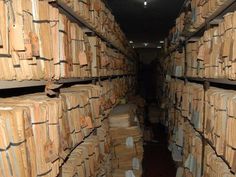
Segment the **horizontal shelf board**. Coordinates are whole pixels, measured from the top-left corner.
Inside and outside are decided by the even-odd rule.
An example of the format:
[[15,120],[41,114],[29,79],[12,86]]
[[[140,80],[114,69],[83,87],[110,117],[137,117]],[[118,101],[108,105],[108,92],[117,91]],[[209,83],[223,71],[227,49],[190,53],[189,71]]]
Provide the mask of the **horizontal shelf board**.
[[14,81],[0,81],[0,89],[4,89],[17,88],[32,87],[41,86],[45,86],[47,82],[47,81],[42,80],[38,81],[16,81],[12,80]]
[[220,78],[205,78],[189,77],[179,77],[173,76],[171,77],[176,78],[178,79],[190,81],[203,82],[207,82],[221,84],[232,85],[236,85],[236,80],[232,80]]
[[[7,81],[0,81],[0,89],[7,89],[20,88],[33,87],[44,86],[46,85],[48,81],[44,80],[26,80],[20,81],[11,80]],[[73,78],[63,79],[52,81],[57,84],[75,83],[80,83],[87,82],[98,81],[100,78],[100,80],[113,79],[121,77],[134,76],[133,74],[126,74],[124,75],[103,76],[99,77],[79,78]]]

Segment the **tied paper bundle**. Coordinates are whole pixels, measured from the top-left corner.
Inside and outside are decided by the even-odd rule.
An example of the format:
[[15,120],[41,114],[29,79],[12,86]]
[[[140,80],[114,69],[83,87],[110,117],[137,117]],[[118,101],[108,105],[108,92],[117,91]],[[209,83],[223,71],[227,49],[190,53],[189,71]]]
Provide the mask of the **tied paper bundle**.
[[203,169],[204,168],[205,169],[204,172],[203,177],[211,177],[220,176],[235,177],[235,175],[234,174],[230,172],[230,170],[226,164],[221,158],[217,156],[212,148],[208,145],[205,148],[204,165]]
[[94,120],[92,116],[91,110],[91,106],[89,103],[89,97],[88,93],[79,91],[80,90],[73,89],[67,88],[69,89],[62,89],[61,92],[61,97],[66,103],[67,107],[66,110],[64,110],[67,114],[68,118],[71,120],[69,125],[70,131],[70,135],[73,142],[73,148],[77,145],[82,141],[84,136],[88,136],[94,128]]
[[203,130],[203,111],[204,95],[204,91],[203,86],[199,84],[189,83],[184,84],[184,82],[180,80],[173,80],[169,83],[170,91],[170,97],[169,99],[172,107],[177,109],[181,114],[182,117],[183,115],[183,118],[187,118],[193,125],[195,129],[202,132]]
[[212,144],[215,148],[218,155],[223,156],[226,160],[234,173],[236,170],[235,157],[236,153],[234,148],[236,147],[235,140],[234,142],[235,136],[235,129],[234,129],[236,121],[235,117],[236,117],[235,107],[236,99],[236,92],[234,91],[215,88],[211,87],[206,93],[206,106],[205,113],[206,117],[205,126],[205,136]]
[[[175,142],[177,146],[182,148],[182,153],[181,164],[178,168],[176,177],[191,177],[189,176],[195,177],[199,177],[201,176],[202,168],[202,150],[203,146],[202,141],[200,134],[195,131],[192,126],[189,122],[184,122],[180,127],[180,122],[178,126],[176,123],[176,129],[178,129],[174,136],[177,137]],[[176,149],[174,147],[174,149],[172,151]]]
[[102,41],[98,37],[94,36],[92,36],[88,37],[88,38],[91,49],[91,67],[92,77],[105,76],[118,75],[127,74],[133,71],[133,70],[130,66],[132,65],[128,63],[129,62],[125,63],[125,58],[123,54],[118,53],[114,50],[106,46],[106,43]]
[[[132,49],[131,48],[127,48],[128,43],[125,39],[125,36],[121,29],[117,23],[114,17],[110,11],[106,6],[102,0],[83,0],[79,1],[69,0],[62,0],[62,2],[79,16],[81,20],[89,26],[95,31],[107,39],[118,48],[125,53],[128,54],[132,53]],[[56,1],[54,0],[50,0],[51,2]]]
[[175,52],[173,52],[171,56],[172,62],[172,72],[173,76],[180,77],[184,76],[185,66],[185,61],[184,56],[185,56],[184,52],[180,53],[177,51]]
[[[47,80],[76,77],[97,77],[100,75],[106,76],[128,73],[129,70],[133,70],[130,63],[124,63],[125,56],[108,47],[101,48],[101,45],[106,46],[106,43],[102,42],[97,38],[97,43],[90,40],[83,30],[81,26],[71,20],[65,15],[60,12],[59,9],[53,6],[46,0],[13,0],[11,1],[0,1],[0,7],[1,11],[0,16],[1,25],[0,30],[0,66],[4,66],[0,73],[0,80]],[[79,1],[75,1],[73,4],[79,3],[81,7],[89,10],[90,3]],[[102,70],[101,64],[105,66]],[[92,9],[98,9],[100,8],[94,7]],[[84,14],[88,13],[80,12]]]
[[174,27],[169,31],[169,35],[167,39],[166,40],[170,43],[168,44],[167,44],[169,49],[173,49],[173,45],[174,46],[178,45],[181,40],[182,40],[181,37],[191,36],[191,33],[196,32],[201,27],[203,27],[204,23],[215,15],[214,13],[216,13],[220,11],[226,7],[230,1],[226,0],[190,0],[185,6],[186,10],[183,11],[176,20],[176,23]]
[[204,91],[202,85],[198,84],[188,83],[184,84],[184,82],[180,80],[172,80],[169,84],[169,90],[170,94],[169,99],[170,104],[168,108],[169,120],[168,119],[169,135],[169,148],[172,152],[172,156],[175,161],[184,163],[184,166],[180,167],[180,169],[186,169],[184,170],[179,170],[187,176],[187,174],[195,176],[199,176],[201,169],[201,158],[202,146],[200,134],[195,131],[203,131],[203,113]]
[[[169,120],[168,119],[169,135],[169,147],[172,152],[173,159],[184,163],[184,165],[179,168],[177,174],[187,176],[199,176],[200,168],[208,169],[205,175],[210,174],[211,170],[216,174],[220,173],[220,166],[222,166],[223,174],[232,175],[230,172],[235,172],[236,167],[235,162],[235,136],[236,114],[235,110],[236,100],[236,91],[222,89],[211,87],[204,93],[203,90],[202,85],[190,83],[183,84],[185,82],[178,80],[172,80],[169,84],[169,89],[170,95],[169,99],[171,103],[168,108]],[[206,139],[207,143],[211,145],[214,149],[214,153],[210,153],[205,166],[201,167],[201,162],[200,158],[202,150],[202,136]],[[226,161],[230,168],[221,160],[219,161],[218,155]],[[205,133],[200,137],[198,132],[203,132]],[[203,101],[205,102],[205,109],[203,109]],[[217,160],[209,160],[210,157]],[[203,118],[205,115],[205,120],[203,123]],[[205,100],[203,100],[204,95],[205,93]],[[200,124],[200,127],[196,126]]]
[[184,126],[184,135],[183,142],[184,140],[183,155],[183,160],[185,172],[184,170],[185,175],[190,173],[193,177],[199,177],[201,176],[202,168],[202,150],[203,146],[202,139],[199,133],[196,132],[190,124],[189,122],[186,122]]
[[[227,78],[232,80],[236,80],[236,63],[235,65],[236,55],[235,49],[236,43],[236,22],[235,24],[236,18],[236,12],[230,12],[232,13],[227,13],[217,27],[211,28],[205,31],[203,36],[196,42],[190,43],[187,44],[187,76],[191,77],[212,78]],[[197,46],[197,57],[196,54],[196,44]]]
[[[109,117],[109,123],[111,128],[125,128],[130,127],[136,124],[135,119],[135,113],[136,109],[135,105],[119,105],[112,111]],[[137,119],[136,121],[138,121]]]
[[121,176],[119,175],[127,176],[128,173],[136,174],[136,176],[140,176],[142,174],[142,170],[143,148],[143,142],[142,133],[137,121],[136,112],[136,106],[132,104],[126,104],[124,105],[120,105],[114,108],[109,117],[110,133],[111,138],[112,168],[112,174],[115,176]]
[[187,66],[186,71],[187,69],[186,73],[187,71],[186,75],[190,77],[196,77],[201,74],[199,73],[201,72],[200,68],[203,68],[203,63],[201,63],[201,60],[197,60],[197,53],[198,55],[197,49],[198,47],[197,42],[193,42],[191,43],[187,43],[186,48],[186,60]]
[[63,165],[62,170],[62,176],[69,177],[79,176],[82,177],[97,176],[98,172],[100,168],[100,157],[99,142],[97,137],[93,136],[84,141],[83,143],[78,146],[73,150],[65,164]]
[[[42,93],[21,96],[17,97],[0,99],[0,132],[2,136],[0,143],[0,158],[2,163],[0,163],[0,176],[18,176],[22,177],[43,176],[55,177],[59,175],[59,170],[73,150],[85,139],[85,136],[90,136],[93,129],[97,126],[97,135],[96,139],[90,138],[84,145],[82,151],[87,153],[81,153],[85,156],[86,162],[80,161],[73,155],[72,155],[77,161],[79,167],[86,163],[86,170],[90,172],[89,174],[94,174],[98,173],[102,176],[107,173],[110,174],[110,138],[108,132],[109,127],[107,117],[102,108],[100,103],[101,93],[104,93],[105,98],[110,98],[115,87],[124,94],[128,90],[121,84],[128,83],[128,79],[122,78],[114,82],[104,81],[104,87],[93,85],[77,85],[70,88],[62,89],[58,98],[50,98]],[[115,85],[118,83],[122,85]]]
[[203,86],[199,84],[188,83],[182,86],[182,92],[181,106],[181,110],[182,116],[188,118],[197,130],[202,131],[203,131],[203,109],[204,97],[204,93]]
[[[42,94],[33,94],[24,96],[0,100],[1,114],[1,124],[0,128],[2,136],[1,143],[1,156],[2,162],[0,166],[1,172],[1,176],[17,176],[28,177],[41,175],[56,176],[59,174],[59,168],[62,163],[61,156],[66,153],[65,151],[70,148],[70,139],[66,137],[66,129],[68,120],[64,116],[62,110],[62,100],[57,98],[49,98]],[[65,137],[64,146],[63,145],[63,137]]]

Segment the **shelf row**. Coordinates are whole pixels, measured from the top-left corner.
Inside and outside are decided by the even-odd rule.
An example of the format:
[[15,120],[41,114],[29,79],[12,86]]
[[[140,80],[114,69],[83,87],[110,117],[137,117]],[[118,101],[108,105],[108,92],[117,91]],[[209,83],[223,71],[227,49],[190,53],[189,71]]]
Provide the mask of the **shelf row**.
[[125,35],[124,34],[118,24],[115,20],[115,18],[111,13],[109,9],[106,6],[103,1],[99,0],[90,0],[74,2],[70,1],[60,0],[52,0],[49,2],[60,9],[60,10],[71,18],[75,20],[85,28],[85,31],[94,33],[114,48],[118,50],[125,55],[131,58],[136,55],[131,47],[131,46],[126,39]]
[[135,70],[135,64],[124,55],[113,48],[97,36],[90,35],[86,34],[82,26],[78,23],[74,21],[56,7],[45,1],[18,0],[8,1],[0,1],[0,19],[3,25],[0,26],[0,68],[0,81],[7,81],[55,80],[77,78],[84,78],[110,76],[114,75],[133,74]]
[[[70,169],[68,166],[75,153],[82,150],[84,156],[89,154],[94,150],[101,156],[109,143],[106,139],[106,131],[101,130],[106,120],[109,113],[112,109],[126,93],[133,89],[134,83],[132,78],[117,78],[110,81],[101,81],[102,86],[90,84],[76,85],[69,87],[60,89],[60,95],[56,98],[49,98],[43,93],[38,93],[9,98],[0,98],[0,112],[1,116],[0,121],[1,128],[0,153],[2,161],[0,165],[0,176],[20,176],[24,177],[37,176],[49,176],[56,177],[60,172],[60,168],[65,175]],[[103,162],[103,158],[94,162],[94,156],[88,156],[91,161],[90,165],[96,162],[100,162],[94,166],[86,167],[87,173],[93,174],[103,168],[96,168]],[[94,143],[90,144],[92,142],[96,142],[100,144],[99,148],[94,149]],[[85,168],[81,166],[78,164],[78,168]],[[98,136],[93,136],[94,132]],[[78,155],[77,160],[80,158]]]
[[172,28],[166,41],[166,46],[165,48],[166,56],[177,50],[177,49],[182,47],[185,43],[194,41],[204,34],[205,30],[212,26],[218,25],[223,19],[226,14],[232,12],[236,10],[236,4],[235,0],[224,0],[218,1],[214,0],[206,1],[201,2],[200,0],[188,0],[183,9],[186,9],[181,14],[176,20],[176,26]]
[[236,55],[236,40],[235,36],[236,32],[236,27],[235,23],[236,17],[236,11],[234,11],[225,15],[223,20],[219,23],[219,26],[211,28],[205,31],[203,36],[195,41],[186,43],[185,50],[179,51],[175,51],[165,58],[163,66],[169,75],[175,76],[181,78],[181,77],[192,80],[199,81],[208,81],[214,83],[218,83],[235,85],[236,75],[235,63]]
[[[220,176],[228,175],[233,176],[235,175],[231,172],[235,172],[235,165],[234,161],[235,157],[235,146],[234,142],[235,136],[234,130],[236,113],[234,112],[236,91],[227,90],[211,87],[208,90],[204,91],[203,85],[189,82],[185,83],[181,80],[172,79],[166,86],[166,93],[165,104],[168,113],[165,124],[169,126],[170,142],[173,158],[177,161],[182,162],[182,167],[186,169],[193,177],[210,175],[211,176],[216,173]],[[211,161],[213,156],[219,164],[215,164]],[[208,153],[209,147],[211,150],[211,158]],[[185,170],[185,176],[187,176]]]

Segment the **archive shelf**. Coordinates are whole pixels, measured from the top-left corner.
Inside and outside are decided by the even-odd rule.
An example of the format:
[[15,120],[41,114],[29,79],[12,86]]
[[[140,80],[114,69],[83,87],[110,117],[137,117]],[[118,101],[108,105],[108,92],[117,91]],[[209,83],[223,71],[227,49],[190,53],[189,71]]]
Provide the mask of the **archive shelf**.
[[[68,16],[69,18],[79,24],[86,32],[90,32],[95,34],[96,35],[100,38],[107,43],[108,46],[115,49],[127,57],[128,59],[133,60],[133,57],[128,54],[123,50],[121,49],[110,41],[104,36],[97,31],[92,25],[75,13],[73,9],[71,8],[65,3],[61,0],[51,0],[50,2],[53,6],[58,8],[61,12]],[[127,45],[129,45],[128,43],[127,41]],[[129,46],[130,48],[132,47],[130,46]]]
[[[216,149],[212,143],[213,142],[209,141],[206,137],[205,139],[204,132],[203,130],[203,132],[196,129],[189,118],[187,117],[181,117],[185,120],[184,121],[189,123],[192,127],[196,133],[198,133],[202,140],[203,146],[209,145],[213,150],[217,156],[223,160],[226,165],[230,168],[230,166],[226,159],[222,156],[217,153]],[[180,109],[179,109],[175,104],[174,108],[180,111],[182,110]],[[203,149],[204,151],[204,148]]]
[[173,49],[169,51],[165,54],[163,58],[164,58],[168,57],[171,53],[175,52],[178,48],[184,47],[184,45],[188,42],[197,41],[195,40],[199,38],[198,37],[202,36],[204,32],[209,26],[210,25],[217,25],[222,20],[224,15],[230,12],[232,12],[236,10],[236,1],[234,0],[227,0],[222,6],[211,15],[210,16],[210,17],[206,19],[204,23],[197,28],[194,32],[190,32],[189,34],[185,35],[181,35],[179,36],[183,39],[180,44],[177,44],[177,45],[173,47]]
[[195,128],[191,122],[187,117],[184,117],[185,122],[186,121],[193,127],[194,131],[196,131],[200,136],[202,140],[204,145],[206,145],[206,144],[210,146],[214,151],[217,156],[223,160],[226,165],[230,168],[229,164],[223,156],[219,155],[218,154],[213,144],[206,138],[205,137],[203,133],[203,132],[200,131]]
[[213,13],[210,17],[206,19],[205,23],[204,23],[200,26],[193,32],[186,36],[185,35],[185,40],[187,41],[194,37],[201,35],[200,33],[205,30],[208,26],[209,25],[214,24],[218,24],[218,22],[222,19],[224,15],[235,10],[236,8],[236,1],[234,0],[227,0],[220,8]]

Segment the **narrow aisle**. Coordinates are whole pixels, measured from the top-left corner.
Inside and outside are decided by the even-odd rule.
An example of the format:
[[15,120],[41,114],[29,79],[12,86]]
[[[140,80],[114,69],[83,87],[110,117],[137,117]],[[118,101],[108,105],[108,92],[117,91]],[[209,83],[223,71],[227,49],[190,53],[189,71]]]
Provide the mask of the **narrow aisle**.
[[153,127],[154,139],[158,142],[152,143],[154,142],[148,142],[144,147],[144,160],[143,165],[144,163],[144,177],[175,177],[176,173],[176,168],[171,156],[171,152],[168,149],[167,135],[165,132],[165,127],[159,124],[153,125]]

